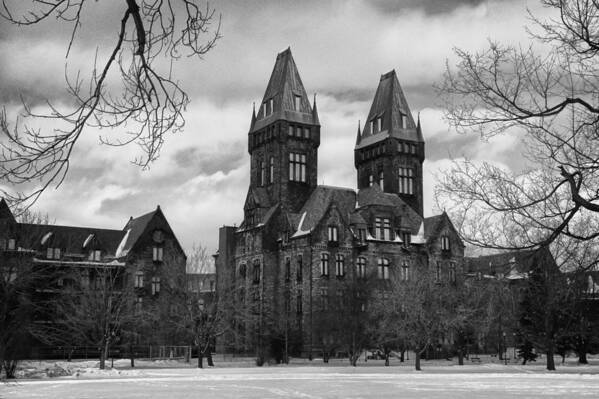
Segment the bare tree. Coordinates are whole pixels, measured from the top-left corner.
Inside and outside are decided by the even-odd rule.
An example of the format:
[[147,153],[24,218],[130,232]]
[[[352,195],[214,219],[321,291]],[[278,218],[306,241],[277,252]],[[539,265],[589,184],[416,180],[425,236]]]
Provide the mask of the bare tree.
[[[134,163],[145,168],[158,157],[167,133],[180,131],[184,124],[183,111],[190,100],[172,73],[172,62],[184,55],[201,57],[213,48],[220,35],[220,17],[214,27],[215,11],[207,5],[200,5],[201,1],[191,0],[144,1],[124,0],[122,4],[122,16],[113,47],[107,55],[98,50],[88,78],[84,78],[78,71],[72,78],[65,69],[66,87],[73,106],[65,108],[48,101],[48,113],[37,114],[25,103],[25,113],[11,127],[5,110],[0,111],[0,130],[5,137],[1,144],[3,160],[0,164],[0,180],[11,184],[42,183],[27,191],[14,193],[2,189],[2,195],[30,206],[50,186],[59,186],[68,174],[71,154],[84,131],[90,128],[116,128],[124,130],[117,138],[99,137],[103,144],[121,146],[136,142],[144,154],[134,159]],[[82,17],[91,7],[88,1],[54,0],[45,1],[35,0],[24,11],[21,3],[4,0],[0,9],[0,16],[18,26],[34,25],[55,17],[58,22],[72,25],[71,35],[66,50],[67,64],[82,24]],[[34,129],[27,122],[40,119],[55,123],[56,128],[51,132]],[[111,2],[108,8],[117,6]]]
[[588,223],[596,224],[599,211],[599,164],[597,156],[599,152],[599,62],[599,2],[595,0],[541,0],[542,5],[554,13],[552,17],[544,21],[529,12],[532,25],[529,30],[532,42],[529,47],[522,48],[491,42],[488,50],[472,54],[459,48],[455,50],[459,61],[455,69],[448,66],[443,82],[438,88],[445,100],[447,121],[459,132],[476,132],[485,138],[511,131],[520,132],[525,145],[525,154],[530,162],[530,170],[519,173],[512,173],[489,163],[479,163],[468,160],[457,162],[442,177],[436,193],[438,203],[450,209],[464,239],[470,243],[488,248],[505,249],[536,248],[549,245],[561,236],[576,240],[595,240],[599,235],[598,231],[587,228]]

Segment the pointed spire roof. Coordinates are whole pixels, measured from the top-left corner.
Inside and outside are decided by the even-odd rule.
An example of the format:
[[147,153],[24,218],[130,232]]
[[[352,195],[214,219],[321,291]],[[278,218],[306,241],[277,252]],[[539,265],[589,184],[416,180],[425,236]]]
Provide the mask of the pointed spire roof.
[[[413,118],[408,104],[402,89],[399,83],[395,70],[393,70],[381,76],[362,134],[361,141],[356,146],[357,148],[366,146],[388,137],[393,137],[404,140],[422,142],[423,138]],[[378,118],[381,118],[381,124],[380,131],[372,132],[372,122]],[[402,117],[405,118],[405,127],[402,121]]]
[[249,133],[256,131],[273,122],[282,119],[294,122],[313,125],[319,124],[317,111],[315,105],[313,109],[310,105],[309,100],[290,49],[289,48],[278,54],[274,67],[261,104],[258,111],[256,122]]
[[251,120],[250,131],[252,131],[254,127],[256,121],[256,117],[255,102],[253,104],[253,111]]
[[318,113],[316,103],[316,93],[314,93],[313,103],[312,112],[312,120],[313,124],[318,125],[320,125]]
[[361,139],[361,132],[360,121],[358,121],[358,127],[357,132],[356,145],[358,145],[360,143]]
[[2,197],[0,200],[0,220],[7,221],[13,223],[17,222],[16,221],[5,200]]

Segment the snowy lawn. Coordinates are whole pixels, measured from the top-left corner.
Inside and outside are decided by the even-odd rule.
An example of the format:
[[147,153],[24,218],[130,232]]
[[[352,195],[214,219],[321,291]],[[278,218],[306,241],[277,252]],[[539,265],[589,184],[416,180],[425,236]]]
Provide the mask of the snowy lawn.
[[353,368],[338,362],[325,366],[319,362],[309,362],[285,366],[258,367],[219,367],[207,369],[198,369],[173,361],[152,362],[140,361],[135,369],[128,368],[126,360],[118,360],[114,369],[102,371],[95,369],[97,362],[55,362],[51,364],[36,362],[24,364],[22,370],[63,369],[73,375],[59,377],[25,378],[9,383],[0,383],[0,398],[171,398],[401,398],[534,398],[599,397],[599,365],[578,366],[571,361],[554,372],[545,372],[542,363],[524,366],[494,363],[455,365],[450,362],[423,362],[423,371],[417,373],[410,365],[385,367],[376,360]]

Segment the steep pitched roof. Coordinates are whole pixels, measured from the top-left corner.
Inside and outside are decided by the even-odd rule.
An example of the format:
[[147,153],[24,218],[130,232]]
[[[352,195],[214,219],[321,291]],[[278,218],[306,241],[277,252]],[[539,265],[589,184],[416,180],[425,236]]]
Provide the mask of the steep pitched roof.
[[352,189],[319,185],[313,192],[300,211],[301,218],[298,223],[296,236],[300,233],[304,234],[308,233],[317,226],[325,215],[330,206],[334,203],[341,214],[345,217],[349,218],[355,207],[356,199],[356,193]]
[[[399,139],[422,142],[424,142],[420,127],[414,121],[406,99],[398,80],[395,70],[382,75],[362,133],[358,138],[356,148],[361,148],[375,143],[389,137],[394,137]],[[376,133],[372,131],[371,122],[380,116],[382,119],[382,123],[381,130]],[[406,119],[406,129],[402,125],[402,114]]]
[[16,221],[6,202],[2,197],[0,200],[0,220],[7,221],[11,223],[15,223]]
[[[307,124],[319,125],[317,110],[310,105],[308,98],[296,65],[292,56],[290,48],[278,54],[272,73],[263,98],[262,104],[267,103],[272,98],[272,112],[265,116],[265,106],[260,106],[255,122],[251,125],[250,133],[258,130],[270,123],[280,119]],[[300,100],[299,109],[295,109],[295,96],[299,96]]]
[[402,216],[402,228],[410,229],[415,234],[416,234],[422,221],[421,216],[411,207],[404,202],[398,195],[391,193],[386,193],[381,190],[379,185],[375,183],[373,186],[367,187],[359,190],[358,195],[358,208],[369,206],[379,206],[390,207],[401,212]]

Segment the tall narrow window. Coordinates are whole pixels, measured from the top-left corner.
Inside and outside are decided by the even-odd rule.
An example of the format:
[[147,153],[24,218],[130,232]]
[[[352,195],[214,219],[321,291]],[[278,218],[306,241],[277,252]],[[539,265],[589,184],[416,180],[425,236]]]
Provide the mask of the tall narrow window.
[[401,239],[405,248],[410,246],[411,238],[411,232],[407,231],[402,231],[401,234]]
[[356,273],[358,278],[365,278],[366,276],[366,259],[363,257],[358,257],[356,263]]
[[378,175],[378,177],[379,185],[382,191],[384,191],[384,172],[382,171],[380,171]]
[[338,242],[338,227],[336,226],[328,226],[328,241],[331,242],[335,243]]
[[449,280],[451,283],[455,283],[456,281],[456,263],[454,262],[450,262],[449,269]]
[[405,129],[407,128],[407,115],[401,114],[401,120],[402,128]]
[[410,195],[414,194],[414,169],[412,168],[400,167],[398,175],[399,183],[399,194],[406,194]]
[[322,253],[321,256],[320,269],[321,267],[321,276],[323,276],[328,277],[329,273],[329,254],[327,253]]
[[444,251],[449,251],[450,249],[450,241],[448,236],[445,235],[441,237],[441,249]]
[[401,279],[403,281],[409,281],[410,277],[409,270],[410,269],[409,264],[407,260],[403,260],[402,262]]
[[301,96],[299,95],[294,95],[294,110],[296,111],[300,111],[301,101]]
[[301,255],[300,254],[297,258],[297,263],[296,278],[298,282],[301,282],[303,278],[303,260]]
[[289,282],[291,274],[291,262],[290,258],[287,257],[285,260],[285,281],[288,282]]
[[269,183],[274,183],[274,157],[270,157],[269,162]]
[[144,284],[144,272],[142,271],[138,271],[135,273],[134,280],[134,287],[137,288],[143,288]]
[[369,181],[368,183],[369,187],[372,187],[374,184],[374,175],[370,174],[368,177]]
[[311,138],[310,137],[310,129],[308,128],[304,128],[303,130],[304,134],[304,138],[307,139]]
[[301,314],[303,309],[302,302],[302,289],[298,290],[296,300],[296,312],[297,314]]
[[328,294],[326,289],[324,288],[323,287],[320,291],[321,303],[321,307],[323,311],[329,310],[328,309]]
[[160,277],[156,276],[153,276],[151,282],[151,289],[152,295],[155,295],[159,293],[160,291]]
[[337,254],[336,257],[335,270],[337,278],[338,277],[343,277],[345,274],[345,269],[344,256],[341,254]]
[[135,312],[136,314],[140,314],[142,312],[143,308],[143,297],[138,297],[136,298],[135,307]]
[[260,282],[261,272],[261,267],[260,260],[256,259],[253,264],[253,282],[256,283],[256,284]]
[[389,260],[385,258],[379,258],[378,261],[378,277],[379,279],[388,280],[389,278]]
[[306,155],[298,153],[289,153],[289,180],[299,182],[306,182]]
[[288,136],[292,136],[294,135],[294,131],[295,127],[293,125],[289,125],[288,130]]
[[245,279],[246,275],[246,265],[245,263],[241,263],[239,267],[239,274],[242,280]]
[[158,262],[162,261],[163,259],[163,248],[161,247],[153,247],[153,261]]
[[264,161],[260,161],[260,175],[259,177],[260,185],[263,186],[266,184],[266,164]]

